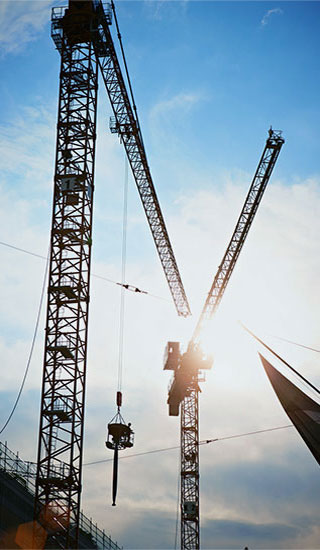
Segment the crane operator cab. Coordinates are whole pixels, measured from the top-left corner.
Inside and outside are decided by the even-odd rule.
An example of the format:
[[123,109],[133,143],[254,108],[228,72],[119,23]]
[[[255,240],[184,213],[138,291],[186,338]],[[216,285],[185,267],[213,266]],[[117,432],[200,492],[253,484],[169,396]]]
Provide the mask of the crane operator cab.
[[134,442],[134,433],[131,427],[131,423],[126,424],[120,412],[120,408],[122,404],[122,393],[118,390],[116,399],[117,407],[117,413],[108,424],[108,429],[106,447],[114,451],[113,470],[112,506],[116,506],[116,501],[118,478],[118,451],[121,450],[132,447]]

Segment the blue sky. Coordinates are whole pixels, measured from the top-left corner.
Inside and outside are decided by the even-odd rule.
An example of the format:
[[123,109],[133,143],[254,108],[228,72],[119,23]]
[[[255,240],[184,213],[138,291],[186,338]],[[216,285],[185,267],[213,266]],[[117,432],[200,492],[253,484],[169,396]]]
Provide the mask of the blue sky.
[[[168,378],[162,371],[163,350],[167,340],[188,340],[236,221],[265,143],[269,126],[283,130],[286,141],[249,236],[207,339],[216,359],[201,393],[200,439],[226,436],[289,424],[259,364],[256,345],[238,328],[238,318],[249,325],[314,382],[319,385],[318,355],[274,339],[278,335],[319,349],[319,247],[320,213],[319,2],[136,2],[118,1],[117,11],[151,170],[195,318],[187,321],[177,319],[134,184],[130,178],[127,281],[152,295],[126,294],[126,312],[123,416],[135,427],[135,453],[177,445],[179,436],[178,420],[167,416],[166,397]],[[59,65],[59,57],[50,38],[50,7],[64,2],[0,0],[0,147],[0,241],[46,256],[48,247],[52,194]],[[316,549],[320,538],[318,515],[320,487],[319,467],[295,431],[291,429],[217,443],[201,447],[201,519],[203,548]],[[173,548],[175,535],[178,470],[178,451],[127,459],[121,463],[118,507],[110,508],[111,463],[84,467],[83,509],[126,548]],[[0,275],[0,345],[2,366],[0,418],[5,420],[16,394],[28,356],[44,272],[44,261],[1,245],[2,267]],[[106,422],[113,416],[117,374],[119,287],[92,276],[85,453],[85,462],[108,458],[104,445]],[[118,282],[121,271],[122,190],[124,178],[124,155],[116,136],[109,134],[110,107],[100,84],[92,272]],[[35,460],[43,347],[44,309],[27,384],[15,416],[1,437],[25,459]]]

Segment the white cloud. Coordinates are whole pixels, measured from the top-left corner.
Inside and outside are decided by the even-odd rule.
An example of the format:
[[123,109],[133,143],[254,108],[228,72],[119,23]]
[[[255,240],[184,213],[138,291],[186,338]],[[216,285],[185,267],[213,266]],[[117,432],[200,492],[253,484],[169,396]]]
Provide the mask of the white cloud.
[[283,14],[283,10],[279,8],[274,8],[272,9],[271,9],[266,12],[261,20],[261,25],[264,26],[268,24],[269,20],[272,15],[279,15]]
[[[223,437],[241,432],[272,427],[288,422],[259,364],[255,345],[236,325],[238,317],[261,335],[275,334],[318,347],[319,305],[318,287],[319,259],[320,177],[307,180],[301,178],[293,184],[272,178],[216,318],[216,331],[208,335],[214,350],[214,366],[203,385],[200,400],[200,438]],[[131,421],[136,434],[134,452],[179,445],[179,420],[167,416],[167,375],[162,372],[163,347],[168,339],[188,339],[239,214],[252,175],[233,171],[212,175],[214,167],[199,169],[192,158],[185,158],[181,167],[156,147],[156,155],[167,159],[166,174],[180,170],[187,190],[171,206],[166,195],[162,202],[175,252],[195,317],[189,321],[177,319],[173,304],[129,292],[126,296],[126,310],[123,414],[126,421]],[[207,548],[213,542],[214,520],[233,520],[236,535],[245,532],[256,522],[257,539],[248,547],[272,547],[258,538],[258,529],[278,523],[295,525],[302,510],[311,527],[285,546],[281,539],[276,539],[273,548],[315,548],[318,532],[311,525],[313,511],[319,507],[319,475],[311,455],[295,431],[286,430],[201,447],[201,517]],[[118,508],[110,508],[111,463],[84,468],[84,510],[126,547],[173,547],[177,502],[178,450],[124,460],[120,463]],[[55,116],[41,107],[24,109],[10,127],[0,128],[1,168],[0,239],[45,255],[51,211]],[[115,412],[119,302],[119,288],[92,277],[90,313],[85,445],[85,461],[113,457],[104,446],[106,424]],[[20,382],[29,349],[40,293],[44,264],[41,260],[1,248],[2,260],[0,292],[2,326],[0,348],[2,361],[1,412],[5,417]],[[120,270],[121,201],[122,189],[123,153],[116,137],[105,135],[98,143],[94,222],[93,271],[117,281]],[[165,297],[169,295],[141,206],[134,188],[129,208],[127,281]],[[26,460],[35,458],[42,362],[44,320],[42,320],[37,347],[26,388],[16,414],[3,436]],[[154,123],[174,124],[177,119],[182,122],[204,97],[201,93],[186,91],[158,103],[152,113]],[[32,3],[23,3],[30,19],[27,24],[16,2],[17,28],[6,37],[0,26],[4,51],[15,51],[16,30],[22,33],[16,47],[22,47],[37,36],[47,20],[48,1],[39,21],[33,21]],[[277,350],[317,382],[318,364],[308,353],[277,342]],[[272,490],[276,489],[280,473],[286,473],[278,504],[262,482],[266,478]],[[230,547],[239,547],[239,536],[230,540]],[[312,485],[313,497],[312,503],[307,491]],[[135,218],[129,213],[134,200]],[[105,123],[100,125],[100,135],[104,134]],[[1,21],[7,13],[2,6]],[[166,140],[173,138],[165,131]]]
[[[217,315],[216,329],[209,338],[214,340],[215,361],[200,398],[200,439],[223,436],[290,423],[279,405],[259,363],[255,344],[237,327],[236,320],[240,317],[260,334],[293,335],[303,342],[316,343],[319,320],[319,303],[316,293],[319,269],[318,246],[320,195],[320,177],[290,185],[273,179],[263,199],[255,221]],[[257,546],[268,531],[274,538],[274,547],[295,547],[294,537],[299,538],[300,548],[306,547],[304,541],[315,541],[315,535],[311,537],[313,504],[308,505],[307,489],[312,478],[316,484],[317,465],[295,430],[291,429],[216,444],[201,448],[201,508],[207,542],[215,527],[211,519],[234,520],[235,538],[229,542],[234,543],[241,530],[252,533],[252,546]],[[126,371],[126,388],[123,414],[132,421],[136,434],[135,452],[178,444],[178,420],[167,417],[165,373],[161,375],[162,348],[166,340],[190,336],[190,327],[175,320],[173,311],[165,306],[160,310],[148,297],[138,303],[134,296],[127,308]],[[218,189],[197,190],[182,197],[169,221],[177,246],[176,251],[187,280],[192,302],[203,303],[208,287],[229,238],[247,190],[244,180],[237,184],[234,178],[227,178]],[[172,452],[124,460],[120,465],[118,506],[126,516],[135,518],[135,525],[144,524],[152,502],[156,503],[162,522],[170,514],[174,520],[177,491],[177,454]],[[103,447],[102,434],[104,423],[112,413],[114,398],[109,379],[115,363],[116,353],[106,366],[111,372],[103,374],[108,390],[99,406],[93,378],[101,380],[101,347],[95,333],[98,319],[105,318],[105,331],[112,343],[112,320],[103,316],[103,304],[108,302],[97,289],[98,302],[92,311],[91,345],[98,352],[90,366],[88,402],[95,396],[96,410],[87,407],[87,450],[90,460],[108,458]],[[111,462],[86,469],[84,495],[85,508],[92,510],[101,524],[110,499]],[[150,532],[132,540],[127,524],[114,518],[113,535],[126,546],[144,548],[166,547],[167,539],[155,538],[158,521],[151,518]],[[318,376],[317,357],[306,360],[305,352],[283,345],[285,355],[300,369],[308,369],[314,378]],[[309,529],[290,529],[297,519],[297,510],[291,503],[300,493]],[[160,265],[145,266],[146,281],[151,274],[154,282],[160,277]],[[277,499],[270,493],[279,485],[279,472],[286,472]],[[262,479],[267,472],[270,491],[264,483],[256,494],[255,487],[258,479]],[[304,479],[295,480],[302,463],[304,470]],[[174,541],[174,521],[167,528]],[[105,487],[101,490],[101,475],[106,477]],[[104,415],[99,427],[93,422]],[[297,492],[288,496],[296,482]],[[227,484],[231,474],[233,484]]]
[[177,16],[181,16],[181,12],[183,13],[187,8],[189,0],[144,0],[144,7],[146,8],[147,12],[149,18],[156,21],[158,20],[167,19],[172,15]]
[[53,159],[55,140],[55,114],[42,104],[38,97],[38,106],[29,106],[18,109],[16,115],[10,124],[0,125],[0,145],[2,153],[0,160],[0,168],[2,176],[2,183],[7,180],[8,184],[14,174],[15,187],[8,185],[8,189],[14,190],[18,185],[23,183],[22,188],[22,194],[32,189],[32,196],[38,191],[51,188]]
[[173,113],[177,110],[183,113],[188,113],[193,106],[203,99],[203,95],[197,92],[182,92],[168,99],[160,101],[154,105],[151,111],[150,115],[153,119],[160,116],[165,116]]
[[[240,318],[260,334],[270,333],[317,346],[320,306],[318,294],[320,209],[320,177],[283,183],[274,177],[268,187],[216,318],[216,330],[209,335],[210,344],[214,338],[215,361],[200,398],[200,439],[218,437],[285,424],[287,420],[258,362],[255,344],[241,332],[235,321]],[[208,541],[213,529],[212,516],[224,521],[228,518],[248,526],[257,521],[255,546],[259,546],[259,525],[274,525],[279,519],[283,525],[295,522],[297,510],[290,503],[299,500],[305,515],[311,517],[307,496],[297,495],[313,479],[318,484],[312,458],[297,434],[293,431],[228,442],[201,449],[202,511]],[[179,421],[167,416],[167,376],[162,371],[163,348],[168,339],[189,339],[196,318],[187,322],[177,319],[173,305],[147,296],[127,293],[126,307],[123,417],[131,422],[136,434],[134,452],[179,445]],[[110,507],[111,463],[84,468],[83,506],[108,532],[112,520],[112,536],[127,547],[165,547],[174,538],[178,469],[178,453],[174,451],[122,461],[120,465],[118,506],[122,518]],[[168,219],[168,226],[193,310],[202,304],[238,217],[252,175],[232,171],[221,175],[216,186],[211,173],[198,177],[198,188],[191,185],[196,181],[191,159],[186,159],[183,171],[188,192],[181,195]],[[2,128],[2,144],[10,161],[2,159],[3,182],[0,209],[0,234],[13,244],[45,254],[51,205],[51,177],[53,150],[53,116],[44,114],[40,107],[40,112],[28,109],[10,127]],[[87,389],[85,462],[111,457],[104,445],[106,423],[114,415],[117,368],[119,293],[115,286],[92,278]],[[2,329],[0,346],[4,374],[2,388],[7,399],[2,399],[2,411],[20,382],[27,355],[39,297],[44,264],[41,260],[3,249],[0,291]],[[117,265],[115,256],[110,260],[108,242],[116,238],[109,219],[116,202],[113,196],[121,191],[121,148],[116,140],[108,135],[99,146],[96,176],[97,189],[94,236],[94,256],[99,255],[93,264],[93,271],[117,280]],[[141,224],[132,223],[127,237],[135,244],[139,235],[137,253],[128,257],[128,278],[141,287],[167,297],[168,292],[143,214],[140,210]],[[278,465],[281,472],[289,457],[291,466],[284,489],[295,487],[295,478],[303,462],[304,477],[292,497],[274,509],[274,497],[262,486],[258,500],[250,485],[250,498],[246,498],[246,483],[255,482],[269,463],[276,465],[267,472],[271,488],[276,486]],[[19,425],[24,405],[29,400],[26,392],[18,415],[4,434],[12,448],[19,448],[22,457],[30,448],[28,433],[22,434]],[[283,343],[284,354],[299,368],[307,369],[316,383],[318,364],[302,350],[291,349]],[[26,389],[39,390],[42,358],[43,335],[42,329]],[[196,104],[193,95],[181,94],[164,103],[158,112],[170,113],[179,104],[182,110]],[[311,527],[307,535],[299,531],[300,549],[313,540]],[[136,532],[134,542],[124,517],[134,518]],[[35,440],[38,421],[34,412],[33,425],[28,426]],[[162,540],[158,522],[167,525]],[[32,175],[37,179],[36,199]],[[119,236],[121,221],[115,214],[112,223],[119,221]],[[145,517],[151,517],[147,532]],[[232,473],[232,487],[226,483]],[[140,252],[146,244],[148,254]],[[17,186],[17,176],[23,179]]]
[[185,135],[186,130],[192,122],[192,115],[199,103],[206,100],[206,96],[204,92],[200,91],[182,91],[172,96],[161,100],[153,105],[149,115],[149,124],[153,139],[158,142],[157,149],[161,142],[167,144],[167,149],[172,152],[176,149],[180,149],[181,145],[181,136]]
[[44,27],[50,20],[51,15],[49,7],[53,4],[52,0],[2,0],[0,3],[0,50],[3,54],[10,53],[18,53],[28,43],[35,40]]

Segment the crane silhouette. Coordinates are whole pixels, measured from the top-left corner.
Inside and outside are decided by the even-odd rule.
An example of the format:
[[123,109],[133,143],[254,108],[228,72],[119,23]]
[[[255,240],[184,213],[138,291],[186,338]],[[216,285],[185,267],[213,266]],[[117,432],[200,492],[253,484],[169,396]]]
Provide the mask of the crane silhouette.
[[199,486],[199,411],[198,395],[200,390],[199,382],[204,381],[202,372],[212,367],[212,358],[205,356],[201,348],[201,331],[205,321],[211,319],[220,303],[237,261],[280,152],[284,140],[280,131],[275,131],[270,128],[264,149],[234,231],[225,253],[219,266],[193,334],[185,353],[180,353],[180,342],[168,342],[165,355],[164,370],[174,370],[173,380],[169,389],[168,403],[170,416],[178,416],[181,403],[180,436],[181,446],[180,451],[181,481],[180,486],[181,550],[198,550],[200,546],[200,509]]
[[[97,110],[98,76],[100,71],[113,111],[110,129],[118,134],[125,150],[178,315],[185,317],[191,313],[150,172],[130,82],[128,78],[129,94],[122,73],[110,30],[113,12],[119,37],[119,31],[113,4],[104,6],[100,0],[69,0],[68,7],[53,8],[51,34],[61,59],[56,152],[48,294],[36,481],[34,542],[43,536],[44,529],[50,546],[57,548],[78,548],[84,422],[90,274],[91,262],[95,151],[97,131]],[[114,434],[115,455],[121,444],[121,438]]]

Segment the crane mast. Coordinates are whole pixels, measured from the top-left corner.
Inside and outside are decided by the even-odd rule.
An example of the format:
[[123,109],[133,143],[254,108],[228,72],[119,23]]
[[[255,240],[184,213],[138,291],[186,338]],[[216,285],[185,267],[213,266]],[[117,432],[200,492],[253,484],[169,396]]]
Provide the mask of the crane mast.
[[200,546],[200,513],[199,490],[199,412],[198,395],[200,390],[199,383],[204,380],[203,371],[212,367],[212,359],[204,356],[199,343],[201,330],[204,320],[212,317],[221,300],[242,248],[284,142],[280,132],[270,129],[268,138],[234,232],[215,277],[186,353],[180,354],[180,344],[176,342],[169,342],[166,349],[164,370],[174,370],[174,377],[168,395],[169,415],[179,416],[179,407],[181,402],[180,429],[180,444],[181,484],[180,488],[181,550],[198,550]]
[[[89,3],[82,9],[79,17],[76,6],[71,3],[63,18],[63,32],[56,28],[62,12],[58,9],[53,12],[52,35],[61,55],[61,62],[53,207],[47,312],[43,377],[36,485],[36,517],[48,534],[53,536],[58,548],[77,548],[80,505],[85,383],[92,230],[92,206],[93,202],[98,76],[98,69],[90,33],[83,28],[90,25],[93,14]],[[73,23],[74,18],[78,18],[78,24]]]
[[69,0],[68,8],[54,8],[52,14],[52,37],[61,57],[60,81],[52,221],[48,295],[36,482],[34,535],[33,545],[37,548],[37,540],[47,539],[46,546],[54,548],[78,548],[78,539],[81,487],[87,350],[93,202],[97,107],[98,71],[100,67],[115,116],[116,128],[125,147],[167,279],[179,314],[185,316],[189,314],[189,307],[151,178],[139,126],[132,110],[110,33],[111,11],[103,8],[100,0]]

